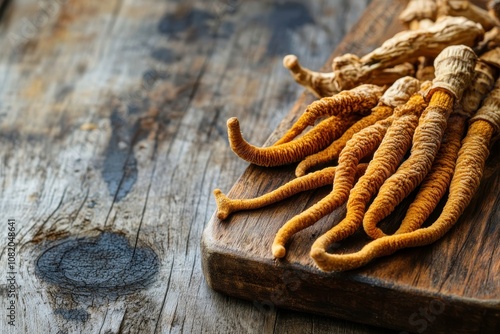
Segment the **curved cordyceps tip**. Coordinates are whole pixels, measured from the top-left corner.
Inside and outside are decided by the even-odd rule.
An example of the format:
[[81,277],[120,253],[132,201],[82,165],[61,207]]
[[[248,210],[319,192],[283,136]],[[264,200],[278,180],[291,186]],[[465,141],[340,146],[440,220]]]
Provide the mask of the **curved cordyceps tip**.
[[227,120],[227,126],[233,128],[236,126],[239,127],[239,122],[237,118],[238,117],[232,117]]
[[289,54],[291,55],[286,55],[283,59],[283,66],[288,69],[295,72],[296,71],[300,71],[300,65],[298,61],[298,59],[295,55]]
[[310,251],[310,255],[315,261],[318,260],[321,262],[323,261],[321,261],[324,257],[325,252],[326,254],[326,250],[322,248],[316,247],[312,247]]
[[277,244],[273,244],[272,247],[272,253],[275,258],[281,258],[285,257],[286,253],[286,249],[283,245]]
[[296,177],[300,177],[304,176],[308,172],[309,166],[310,165],[305,166],[304,164],[298,163],[300,164],[296,167],[295,174]]
[[312,247],[314,248],[311,248],[310,255],[319,269],[326,272],[333,271],[342,271],[335,267],[331,261],[331,254],[328,254],[325,249]]
[[363,259],[359,258],[357,253],[347,254],[343,255],[337,254],[331,254],[327,253],[325,249],[319,248],[311,248],[310,255],[319,269],[326,272],[337,271],[344,271],[356,269],[364,265],[370,261],[367,259]]
[[220,189],[215,189],[213,192],[214,195],[216,200],[217,210],[217,218],[221,220],[223,220],[227,218],[230,214],[231,213],[229,203],[228,204],[229,199],[228,197],[224,195]]

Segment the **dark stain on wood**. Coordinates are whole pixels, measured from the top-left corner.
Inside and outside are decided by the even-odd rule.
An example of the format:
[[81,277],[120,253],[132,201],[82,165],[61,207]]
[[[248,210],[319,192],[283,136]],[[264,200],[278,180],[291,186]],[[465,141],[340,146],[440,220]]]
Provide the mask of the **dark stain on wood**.
[[290,30],[293,32],[309,24],[314,24],[315,21],[308,8],[303,2],[289,2],[279,3],[273,3],[273,7],[266,22],[272,34],[268,44],[267,51],[267,56],[284,56],[282,55],[292,51],[288,49],[291,44],[289,39],[291,35]]
[[58,101],[62,101],[70,94],[74,91],[74,86],[72,85],[64,85],[60,87],[59,86],[57,91],[55,94],[55,100]]
[[160,21],[158,27],[159,32],[175,38],[180,37],[180,34],[186,33],[188,40],[196,39],[202,37],[206,37],[212,34],[211,23],[217,17],[210,12],[195,8],[188,8],[180,7],[176,13],[169,13],[163,16]]
[[54,314],[62,316],[65,320],[72,321],[85,322],[90,318],[90,314],[82,308],[72,309],[67,309],[59,308],[54,310]]
[[105,158],[102,173],[102,177],[107,184],[110,195],[114,196],[116,201],[120,201],[127,195],[134,185],[137,179],[138,172],[136,159],[133,152],[133,144],[145,136],[138,128],[138,124],[131,125],[121,116],[119,111],[114,109],[110,117],[112,132],[111,137],[105,152]]
[[171,49],[163,47],[161,47],[152,50],[151,55],[152,58],[163,63],[168,64],[172,63],[178,60],[179,56],[175,54],[175,52]]
[[0,20],[2,20],[5,14],[8,9],[11,2],[10,0],[4,0],[0,1]]
[[94,295],[98,297],[105,297],[130,294],[148,286],[154,279],[159,270],[159,260],[155,252],[150,247],[132,247],[123,235],[109,232],[105,232],[94,238],[68,238],[50,245],[38,258],[36,262],[36,272],[38,277],[49,283],[70,291],[72,295]]
[[164,80],[168,78],[169,74],[165,71],[161,71],[154,69],[149,69],[143,73],[142,81],[142,87],[147,90],[151,90],[154,86],[157,81],[160,80]]

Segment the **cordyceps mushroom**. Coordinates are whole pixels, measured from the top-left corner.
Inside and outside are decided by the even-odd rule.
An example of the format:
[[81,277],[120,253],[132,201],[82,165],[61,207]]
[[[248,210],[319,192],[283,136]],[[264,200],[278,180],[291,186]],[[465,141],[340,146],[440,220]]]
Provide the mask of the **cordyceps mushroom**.
[[[244,210],[252,210],[264,207],[290,197],[301,192],[314,189],[333,184],[336,167],[329,167],[294,179],[274,190],[259,197],[246,199],[230,199],[219,190],[221,189],[215,189],[213,193],[216,199],[217,207],[217,217],[222,220],[227,218],[231,213]],[[367,163],[357,165],[356,178],[358,178],[366,171]]]
[[428,227],[419,229],[411,232],[382,237],[370,242],[357,252],[349,254],[330,254],[324,251],[326,239],[316,241],[311,250],[311,255],[320,269],[324,271],[344,271],[358,268],[368,263],[375,258],[389,255],[403,248],[416,247],[430,244],[440,239],[451,229],[470,202],[479,187],[492,138],[500,133],[500,80],[497,80],[494,89],[485,100],[482,106],[471,120],[467,134],[462,142],[451,183],[447,200],[439,217]]
[[395,81],[393,85],[386,91],[380,99],[378,105],[373,108],[370,114],[364,117],[355,123],[348,129],[344,133],[341,137],[336,140],[328,147],[322,151],[307,157],[297,165],[295,173],[297,177],[305,175],[307,171],[322,164],[330,162],[338,158],[347,141],[351,139],[354,134],[378,121],[386,118],[392,115],[394,108],[407,102],[411,95],[418,91],[420,84],[418,80],[412,77],[404,77]]
[[495,17],[490,15],[487,10],[485,10],[471,3],[467,0],[437,0],[437,10],[438,16],[459,16],[464,17],[472,21],[479,23],[483,27],[484,31],[488,31],[495,27],[499,25],[498,21]]
[[361,159],[373,153],[381,142],[388,128],[392,122],[393,118],[389,117],[374,124],[362,130],[356,134],[349,140],[341,154],[338,163],[334,179],[334,188],[328,195],[303,212],[295,216],[281,227],[275,236],[272,247],[273,256],[280,259],[286,255],[286,250],[285,246],[289,239],[296,233],[312,225],[326,215],[332,212],[347,200],[348,194],[355,181],[357,167]]
[[[416,129],[419,118],[426,106],[424,99],[421,92],[413,95],[405,105],[397,107],[394,112],[393,120],[368,166],[364,175],[359,179],[350,192],[347,202],[347,210],[346,217],[338,224],[332,228],[319,238],[325,245],[324,252],[326,252],[326,246],[334,242],[342,240],[351,235],[361,226],[366,207],[370,200],[376,193],[384,181],[396,170],[407,151],[411,145],[412,129]],[[429,85],[425,83],[423,89],[427,89]],[[338,184],[337,178],[335,178],[335,185]],[[356,139],[354,137],[348,144]],[[340,173],[339,167],[336,173]],[[317,246],[317,242],[313,245]]]
[[432,25],[435,20],[437,16],[437,8],[435,0],[410,0],[405,8],[399,16],[399,20],[410,30],[415,30]]
[[237,118],[230,118],[227,122],[229,143],[234,153],[244,160],[257,165],[267,167],[280,166],[293,163],[301,160],[307,156],[315,153],[323,149],[330,144],[337,138],[354,122],[359,118],[357,115],[349,115],[344,117],[332,116],[322,121],[310,131],[300,138],[280,145],[275,145],[267,147],[257,147],[246,142],[242,136]]
[[413,143],[410,156],[405,160],[394,174],[385,181],[363,218],[363,228],[370,237],[377,238],[385,235],[376,225],[391,213],[398,204],[420,184],[429,171],[438,152],[443,135],[445,131],[448,119],[453,109],[454,103],[460,101],[464,91],[470,84],[472,78],[477,57],[471,48],[464,46],[449,46],[435,60],[435,79],[425,99],[430,100],[427,107],[422,116],[413,138]]
[[[500,26],[497,25],[490,30],[486,32],[484,37],[482,41],[477,44],[474,49],[477,54],[481,54],[486,51],[491,50],[495,48],[500,47]],[[496,22],[500,22],[500,0],[493,0],[489,2],[488,6],[489,8],[488,13]]]
[[291,141],[305,130],[308,126],[312,126],[319,118],[327,116],[344,116],[352,114],[361,113],[368,111],[376,105],[386,88],[368,84],[364,84],[350,90],[343,91],[330,97],[325,97],[311,103],[300,117],[292,126],[278,141],[272,145],[275,146]]
[[[405,8],[399,16],[399,20],[410,30],[426,29],[433,25],[437,15],[437,6],[435,0],[410,0]],[[433,60],[432,58],[422,56],[418,58],[418,64],[415,77],[421,81],[425,81],[434,79],[434,68],[432,64]]]
[[[273,256],[280,259],[286,255],[286,250],[285,246],[289,239],[296,233],[312,225],[323,217],[332,212],[344,203],[349,196],[349,192],[353,186],[356,178],[356,169],[361,159],[373,154],[382,142],[388,129],[396,119],[393,115],[361,130],[352,137],[346,144],[339,157],[334,182],[334,188],[328,195],[303,212],[295,216],[283,225],[278,231],[274,239],[272,249]],[[416,109],[422,111],[425,107],[425,103],[421,94],[414,94],[405,105],[397,107],[396,109],[401,108]]]
[[[301,66],[296,56],[294,55],[288,55],[284,57],[283,62],[284,67],[288,69],[296,82],[304,87],[314,95],[319,98],[330,96],[334,95],[342,91],[335,82],[335,72],[317,72]],[[411,76],[414,72],[413,65],[408,63],[404,63],[391,68],[384,69],[379,73],[368,78],[362,83],[367,84],[372,84],[382,86],[389,85],[398,79],[405,76]],[[359,71],[361,69],[352,69],[355,71]],[[356,87],[358,85],[353,85],[350,88]],[[349,53],[347,56],[351,56]]]
[[439,150],[429,173],[424,179],[414,200],[410,205],[400,227],[394,234],[411,232],[419,228],[426,220],[437,206],[439,202],[447,190],[452,177],[462,138],[466,128],[467,121],[477,110],[484,97],[490,92],[494,85],[499,71],[493,66],[488,65],[480,59],[476,64],[475,73],[472,83],[465,91],[461,102],[462,108],[455,109],[450,116],[446,130]]
[[295,58],[288,58],[294,60],[284,63],[294,64],[289,69],[297,82],[305,86],[320,96],[320,92],[337,92],[355,87],[363,83],[380,84],[389,84],[401,77],[413,74],[413,64],[420,56],[434,58],[446,47],[452,45],[460,45],[473,46],[484,37],[484,31],[482,26],[463,17],[442,17],[433,25],[420,29],[402,31],[386,41],[379,47],[361,58],[352,54],[347,54],[334,58],[332,65],[333,72],[329,73],[312,72],[300,66]]

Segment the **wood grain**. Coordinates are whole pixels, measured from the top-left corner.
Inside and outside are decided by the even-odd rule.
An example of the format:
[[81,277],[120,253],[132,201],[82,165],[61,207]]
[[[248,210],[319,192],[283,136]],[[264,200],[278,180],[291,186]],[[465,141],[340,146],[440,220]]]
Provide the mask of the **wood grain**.
[[[368,0],[298,1],[199,1],[47,0],[45,8],[36,0],[7,1],[0,22],[0,183],[1,240],[0,245],[0,331],[10,333],[225,333],[278,332],[353,333],[386,332],[375,328],[341,320],[271,308],[215,293],[206,285],[201,268],[200,239],[204,226],[216,208],[210,192],[216,187],[229,188],[247,166],[235,158],[228,146],[224,120],[234,115],[251,126],[245,132],[257,144],[262,144],[289,111],[303,89],[295,84],[280,62],[284,54],[294,52],[311,69],[321,66],[367,5]],[[8,300],[6,223],[9,218],[16,219],[16,327],[7,325],[6,309]],[[152,267],[145,275],[154,274],[153,280],[138,286],[122,276],[139,268],[123,266],[128,255],[130,260],[149,259]],[[71,281],[48,275],[54,268],[50,249],[64,254],[61,273]],[[150,248],[157,256],[159,268],[151,258],[143,258]]]
[[[410,332],[455,333],[494,333],[500,330],[500,254],[497,247],[500,230],[498,223],[500,217],[498,207],[499,202],[500,172],[498,163],[500,155],[497,143],[492,149],[480,189],[456,226],[441,240],[430,246],[400,251],[392,256],[380,259],[361,269],[344,273],[324,273],[317,270],[308,254],[312,242],[344,216],[346,208],[340,208],[311,227],[295,235],[288,247],[287,257],[283,260],[274,260],[271,254],[271,245],[275,234],[281,225],[329,192],[329,188],[297,195],[290,199],[263,209],[233,214],[228,220],[220,221],[213,216],[204,233],[202,244],[204,272],[211,287],[227,294],[251,300],[264,306],[281,307],[337,317]],[[358,24],[346,37],[333,54],[351,53],[364,54],[401,29],[395,18],[405,3],[396,1],[387,6],[385,1],[373,1]],[[261,195],[293,178],[294,166],[269,169],[250,165],[227,195],[232,198],[248,198]],[[310,101],[306,96],[302,96],[285,119],[271,136],[268,143],[275,141],[292,123]],[[332,251],[340,253],[355,251],[368,241],[368,237],[360,231],[344,242],[333,245]],[[411,195],[397,210],[382,223],[383,230],[394,231],[412,199]],[[436,220],[440,208],[428,221]]]

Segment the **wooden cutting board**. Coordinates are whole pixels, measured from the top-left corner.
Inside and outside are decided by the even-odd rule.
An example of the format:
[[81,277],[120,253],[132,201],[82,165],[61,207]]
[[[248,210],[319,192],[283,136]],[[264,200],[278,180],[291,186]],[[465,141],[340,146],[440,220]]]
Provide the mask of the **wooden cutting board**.
[[[500,333],[500,251],[498,247],[500,232],[500,144],[492,147],[480,189],[454,228],[442,239],[430,246],[403,250],[389,257],[381,258],[358,270],[339,273],[325,273],[318,270],[308,255],[310,247],[315,239],[343,218],[345,207],[340,208],[311,227],[298,233],[289,244],[286,259],[276,260],[271,256],[271,246],[275,233],[285,222],[317,201],[332,189],[328,187],[297,195],[278,204],[258,210],[236,213],[223,222],[214,216],[207,225],[202,238],[203,269],[207,282],[213,289],[235,297],[251,300],[262,310],[279,307],[331,316],[383,327],[421,333]],[[396,18],[407,2],[375,0],[370,5],[357,25],[333,53],[332,57],[345,53],[365,54],[402,29]],[[266,168],[250,165],[227,195],[232,198],[247,198],[262,195],[292,179],[295,166],[276,168]],[[284,132],[312,100],[310,95],[304,94],[267,142],[272,143]],[[339,253],[356,251],[370,239],[361,231],[343,242],[335,245],[333,251]],[[412,199],[412,195],[381,225],[385,231],[394,230]],[[436,220],[437,212],[428,221]]]

